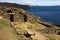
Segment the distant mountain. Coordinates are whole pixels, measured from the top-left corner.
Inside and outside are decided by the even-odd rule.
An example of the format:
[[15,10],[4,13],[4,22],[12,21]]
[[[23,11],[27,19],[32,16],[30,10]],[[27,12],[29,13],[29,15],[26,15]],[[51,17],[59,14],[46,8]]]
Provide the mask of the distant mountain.
[[0,2],[0,6],[4,6],[11,7],[15,7],[20,8],[29,9],[31,8],[27,5],[18,4],[14,3],[2,2]]

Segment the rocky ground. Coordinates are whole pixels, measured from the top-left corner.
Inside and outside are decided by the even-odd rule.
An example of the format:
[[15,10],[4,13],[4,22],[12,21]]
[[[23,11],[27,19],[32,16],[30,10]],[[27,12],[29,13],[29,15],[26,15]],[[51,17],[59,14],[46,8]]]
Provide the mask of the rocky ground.
[[[41,24],[37,23],[23,22],[11,22],[11,23],[7,20],[6,22],[6,19],[5,19],[1,17],[0,18],[0,40],[60,40],[60,37],[57,32],[60,31],[53,27],[47,27]],[[25,37],[27,36],[23,33],[25,33],[28,35],[32,35],[27,37]],[[28,32],[28,34],[27,33]]]

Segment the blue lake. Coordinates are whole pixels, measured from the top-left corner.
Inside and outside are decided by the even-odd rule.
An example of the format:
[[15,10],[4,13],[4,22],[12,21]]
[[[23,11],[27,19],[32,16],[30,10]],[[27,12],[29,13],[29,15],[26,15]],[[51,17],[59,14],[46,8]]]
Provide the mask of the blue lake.
[[33,6],[31,10],[26,10],[32,13],[37,16],[40,16],[41,18],[41,19],[51,22],[55,24],[60,25],[60,7],[58,7],[56,6],[57,7],[52,6],[54,7],[47,6],[49,7],[44,6],[46,7],[42,6],[44,7],[37,6],[39,7],[35,6],[36,7]]
[[42,17],[41,18],[41,19],[51,22],[55,24],[59,24],[60,26],[60,12],[54,12],[56,13],[52,12],[33,12],[34,15]]

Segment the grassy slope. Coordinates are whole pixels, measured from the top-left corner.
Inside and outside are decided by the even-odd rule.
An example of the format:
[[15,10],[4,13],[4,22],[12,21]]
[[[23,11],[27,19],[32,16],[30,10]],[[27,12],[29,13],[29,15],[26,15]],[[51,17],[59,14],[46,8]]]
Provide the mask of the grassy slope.
[[12,28],[9,27],[9,21],[5,19],[0,19],[0,40],[18,40],[17,37],[17,36]]

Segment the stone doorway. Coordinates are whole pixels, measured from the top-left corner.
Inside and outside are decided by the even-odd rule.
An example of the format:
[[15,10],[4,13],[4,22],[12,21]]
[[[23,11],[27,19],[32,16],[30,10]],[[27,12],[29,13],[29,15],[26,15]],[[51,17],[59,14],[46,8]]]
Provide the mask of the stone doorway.
[[27,15],[24,15],[24,22],[27,22]]
[[14,20],[14,14],[10,14],[10,21],[13,22]]

